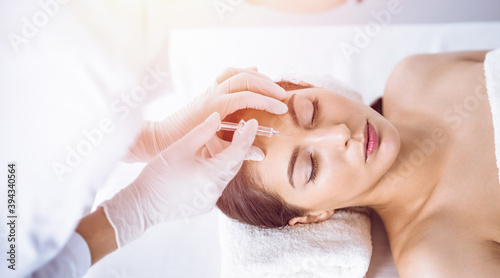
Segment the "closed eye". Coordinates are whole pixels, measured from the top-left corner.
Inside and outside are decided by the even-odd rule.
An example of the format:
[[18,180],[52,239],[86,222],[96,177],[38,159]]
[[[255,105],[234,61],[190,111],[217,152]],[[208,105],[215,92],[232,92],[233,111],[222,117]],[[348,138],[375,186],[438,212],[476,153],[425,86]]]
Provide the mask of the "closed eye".
[[313,113],[311,119],[311,127],[313,127],[316,122],[317,118],[319,105],[319,101],[317,97],[313,100],[312,105],[313,103]]
[[308,182],[308,183],[312,181],[313,182],[315,181],[317,176],[318,164],[317,160],[313,154],[311,154],[310,157],[312,167],[310,176]]

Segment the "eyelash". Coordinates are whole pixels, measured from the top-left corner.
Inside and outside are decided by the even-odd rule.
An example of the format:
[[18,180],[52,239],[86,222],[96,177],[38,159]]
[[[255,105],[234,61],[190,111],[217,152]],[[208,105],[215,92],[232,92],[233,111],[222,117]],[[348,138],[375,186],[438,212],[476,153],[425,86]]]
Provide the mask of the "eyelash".
[[311,175],[308,182],[314,182],[316,180],[317,174],[318,165],[317,158],[316,160],[312,153],[310,156],[312,167]]
[[317,97],[313,100],[312,104],[313,102],[313,115],[311,119],[311,126],[314,126],[314,124],[317,118],[318,113],[319,101]]
[[[310,177],[308,182],[313,182],[316,180],[318,167],[318,163],[316,158],[315,158],[312,153],[310,156],[312,167],[312,169]],[[314,126],[315,122],[317,119],[319,103],[319,99],[316,97],[313,101],[313,115],[311,119],[311,126]]]

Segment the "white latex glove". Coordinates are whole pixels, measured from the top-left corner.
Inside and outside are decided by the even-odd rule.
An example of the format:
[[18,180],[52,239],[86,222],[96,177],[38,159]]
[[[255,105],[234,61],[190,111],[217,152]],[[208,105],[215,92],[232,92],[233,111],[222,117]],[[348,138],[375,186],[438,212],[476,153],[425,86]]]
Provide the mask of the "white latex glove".
[[228,115],[240,109],[251,108],[262,110],[276,114],[283,114],[287,112],[288,108],[281,100],[286,97],[286,91],[276,84],[267,76],[258,72],[256,67],[241,69],[227,69],[217,77],[215,81],[205,94],[199,96],[185,107],[161,122],[146,122],[140,134],[124,161],[131,162],[141,161],[147,162],[171,144],[180,139],[214,112],[218,112],[223,120]]
[[[115,231],[118,248],[121,247],[143,234],[149,227],[162,222],[181,219],[207,213],[213,208],[226,186],[239,170],[255,138],[258,125],[256,120],[247,121],[241,132],[236,132],[231,144],[211,158],[202,158],[201,154],[204,144],[213,138],[220,124],[220,117],[218,113],[213,113],[205,122],[195,128],[184,137],[177,141],[155,157],[143,170],[136,180],[113,197],[102,204],[105,213]],[[252,150],[260,151],[255,160],[261,160],[265,157],[260,149],[256,148]]]

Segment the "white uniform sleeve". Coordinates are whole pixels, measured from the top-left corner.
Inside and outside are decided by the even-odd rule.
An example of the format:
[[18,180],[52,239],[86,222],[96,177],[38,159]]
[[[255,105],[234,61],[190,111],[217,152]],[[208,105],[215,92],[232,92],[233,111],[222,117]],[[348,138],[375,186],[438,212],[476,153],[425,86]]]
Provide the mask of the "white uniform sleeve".
[[[115,36],[107,36],[104,42],[102,34],[108,34],[116,29],[110,27],[100,33],[95,33],[103,26],[139,30],[144,22],[142,9],[121,11],[119,17],[129,22],[128,12],[136,14],[134,22],[126,28],[120,23],[110,20],[108,24],[103,24],[92,15],[108,18],[107,10],[100,9],[99,3],[116,2],[114,7],[119,7],[119,2],[93,0],[91,5],[96,7],[83,10],[84,1],[74,1],[70,4],[60,3],[65,1],[16,1],[0,1],[0,37],[8,39],[0,41],[0,128],[3,132],[0,145],[0,165],[6,169],[6,165],[15,162],[17,166],[16,188],[15,195],[17,223],[15,233],[16,269],[14,274],[7,266],[4,254],[0,260],[0,277],[25,277],[49,263],[57,256],[61,257],[60,250],[71,251],[66,245],[81,218],[90,212],[97,192],[102,188],[118,161],[124,157],[140,131],[143,120],[142,113],[150,101],[165,94],[170,77],[164,64],[160,64],[160,59],[146,61],[143,53],[152,53],[141,50],[142,40],[127,34],[119,37],[125,40],[114,40]],[[1,189],[0,214],[5,215],[7,206],[2,203],[8,190]],[[6,236],[0,239],[0,252],[7,252],[4,246]],[[0,234],[4,234],[5,225],[0,225]],[[128,43],[135,41],[141,43],[133,46]],[[150,32],[137,31],[137,35]],[[135,7],[143,4],[130,4]]]
[[53,277],[53,278],[62,277],[82,277],[87,271],[91,265],[91,260],[90,251],[86,242],[78,233],[74,232],[69,241],[55,258],[31,275],[32,278]]

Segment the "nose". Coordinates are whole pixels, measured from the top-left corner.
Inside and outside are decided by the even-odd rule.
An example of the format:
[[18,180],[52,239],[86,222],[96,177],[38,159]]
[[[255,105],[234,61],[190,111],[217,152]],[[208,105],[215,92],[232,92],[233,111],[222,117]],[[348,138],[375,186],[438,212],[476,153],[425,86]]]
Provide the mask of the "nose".
[[312,131],[312,136],[308,137],[311,139],[312,143],[324,145],[324,147],[329,148],[333,147],[338,148],[341,150],[347,150],[348,146],[349,139],[351,138],[351,133],[349,128],[344,124],[339,124],[334,126],[324,127],[320,128]]

